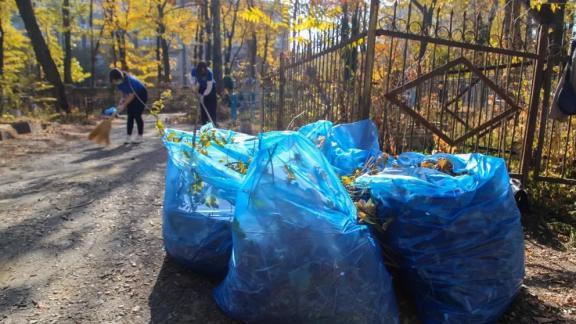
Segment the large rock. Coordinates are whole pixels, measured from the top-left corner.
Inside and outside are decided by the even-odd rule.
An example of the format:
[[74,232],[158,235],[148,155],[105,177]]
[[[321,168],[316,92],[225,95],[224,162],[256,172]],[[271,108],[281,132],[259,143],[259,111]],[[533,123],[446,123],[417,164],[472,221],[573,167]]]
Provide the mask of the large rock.
[[0,124],[0,141],[4,141],[10,139],[17,138],[18,135],[17,132],[11,125],[7,124]]
[[42,129],[42,127],[40,123],[36,123],[28,121],[19,121],[21,122],[17,122],[11,123],[12,128],[19,134],[23,134],[34,133],[40,132]]

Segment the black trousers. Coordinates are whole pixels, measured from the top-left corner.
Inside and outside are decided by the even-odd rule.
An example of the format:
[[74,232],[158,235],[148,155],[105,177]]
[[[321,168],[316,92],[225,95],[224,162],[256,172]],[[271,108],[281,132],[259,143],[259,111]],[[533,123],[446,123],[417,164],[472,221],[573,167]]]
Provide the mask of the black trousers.
[[[210,116],[215,125],[213,126],[216,126],[217,120],[217,99],[216,92],[213,88],[213,90],[209,95],[204,97],[204,105]],[[203,109],[201,105],[200,104],[201,114],[201,120],[200,120],[202,125],[206,124],[211,121],[210,120],[207,115],[205,110]]]
[[142,116],[145,108],[144,104],[147,100],[147,94],[139,94],[140,99],[141,99],[145,102],[143,103],[137,98],[135,98],[127,105],[127,134],[132,135],[134,123],[135,121],[137,125],[138,134],[143,135],[144,128],[144,124]]

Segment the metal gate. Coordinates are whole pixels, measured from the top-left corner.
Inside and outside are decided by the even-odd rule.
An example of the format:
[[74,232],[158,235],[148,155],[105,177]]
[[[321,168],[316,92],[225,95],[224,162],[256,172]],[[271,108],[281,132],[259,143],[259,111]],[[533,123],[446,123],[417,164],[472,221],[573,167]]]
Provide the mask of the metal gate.
[[306,43],[294,43],[291,52],[282,58],[279,69],[266,77],[261,119],[262,130],[297,126],[319,119],[347,122],[363,118],[363,111],[367,97],[371,118],[378,124],[383,148],[393,154],[409,151],[481,152],[505,158],[511,174],[526,181],[530,173],[538,180],[576,183],[575,119],[559,125],[546,119],[553,83],[543,84],[547,72],[545,63],[549,62],[548,28],[537,25],[517,0],[511,0],[499,8],[472,7],[474,1],[462,2],[467,9],[426,7],[414,0],[380,7],[377,24],[370,30],[369,9],[362,6],[355,7],[330,30],[311,35]]

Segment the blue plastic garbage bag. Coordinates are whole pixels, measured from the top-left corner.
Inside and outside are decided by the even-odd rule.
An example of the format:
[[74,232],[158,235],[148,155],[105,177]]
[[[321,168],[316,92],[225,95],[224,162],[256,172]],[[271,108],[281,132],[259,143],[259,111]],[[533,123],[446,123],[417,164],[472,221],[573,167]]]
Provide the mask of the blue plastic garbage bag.
[[307,138],[313,142],[319,149],[323,151],[326,138],[330,135],[334,124],[330,121],[324,120],[319,120],[319,121],[305,125],[299,128],[298,132],[302,134]]
[[381,154],[378,138],[378,132],[374,123],[370,120],[364,120],[352,123],[338,125],[334,126],[331,122],[322,120],[304,126],[299,129],[300,132],[314,143],[323,153],[339,175],[351,175],[355,170],[363,168],[369,162],[374,162]]
[[110,107],[104,110],[103,109],[102,115],[105,116],[110,117],[114,116],[117,112],[117,108],[115,107]]
[[381,153],[379,145],[377,128],[371,120],[363,120],[353,123],[337,125],[332,129],[330,139],[327,156],[331,164],[343,175],[351,174],[357,169],[364,167],[369,160],[377,158]]
[[195,195],[191,188],[194,184],[194,179],[197,173],[191,170],[183,170],[176,167],[173,162],[169,159],[166,174],[166,185],[164,205],[163,230],[165,249],[169,255],[194,271],[208,275],[221,277],[225,275],[231,250],[230,222],[234,211],[233,206],[224,200],[218,201],[216,207],[205,203],[206,197],[210,195],[218,200],[218,195],[211,192],[213,187],[207,186],[200,192]]
[[[368,188],[371,196],[377,203],[379,220],[388,226],[380,239],[384,249],[398,267],[402,282],[408,287],[424,323],[489,323],[497,321],[512,301],[521,286],[524,274],[524,254],[523,233],[518,210],[509,183],[509,178],[504,160],[479,154],[459,155],[440,154],[432,156],[426,156],[416,153],[408,153],[398,157],[399,168],[388,169],[376,175],[364,175],[356,180],[355,185],[361,188]],[[453,166],[452,175],[431,169],[418,167],[425,159],[437,163],[441,158],[449,160]]]
[[[229,163],[248,162],[258,139],[246,135],[214,129],[209,126],[200,130],[196,137],[197,149],[192,148],[193,133],[167,129],[164,136],[164,142],[169,154],[167,165],[163,223],[163,235],[166,250],[168,254],[194,271],[212,276],[222,277],[226,273],[231,250],[231,233],[230,229],[236,196],[245,175],[227,166]],[[220,145],[213,144],[215,137]]]
[[372,239],[368,227],[356,223],[356,209],[347,192],[324,157],[309,140],[296,132],[275,132],[262,135],[259,150],[251,165],[238,197],[232,229],[233,251],[227,276],[214,293],[216,301],[221,309],[232,318],[251,323],[398,323],[395,298],[390,277],[383,263],[377,243]]

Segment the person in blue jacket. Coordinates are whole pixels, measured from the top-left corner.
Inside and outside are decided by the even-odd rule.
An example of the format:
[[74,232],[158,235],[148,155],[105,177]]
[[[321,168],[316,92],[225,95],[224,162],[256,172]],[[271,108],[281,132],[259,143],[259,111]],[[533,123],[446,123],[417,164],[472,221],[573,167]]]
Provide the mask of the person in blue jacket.
[[191,79],[192,87],[199,93],[201,102],[202,102],[207,110],[203,109],[202,104],[200,104],[201,116],[200,120],[202,125],[203,125],[211,121],[216,125],[217,102],[216,89],[216,85],[212,70],[208,67],[207,63],[200,61],[191,72]]
[[[143,138],[144,126],[142,115],[145,109],[148,98],[148,93],[144,84],[132,75],[118,69],[112,69],[109,74],[109,78],[111,83],[116,86],[118,90],[122,93],[122,97],[117,107],[118,113],[126,109],[127,111],[127,136],[125,144],[134,143],[141,143]],[[134,121],[137,125],[138,136],[134,139],[132,136]]]

